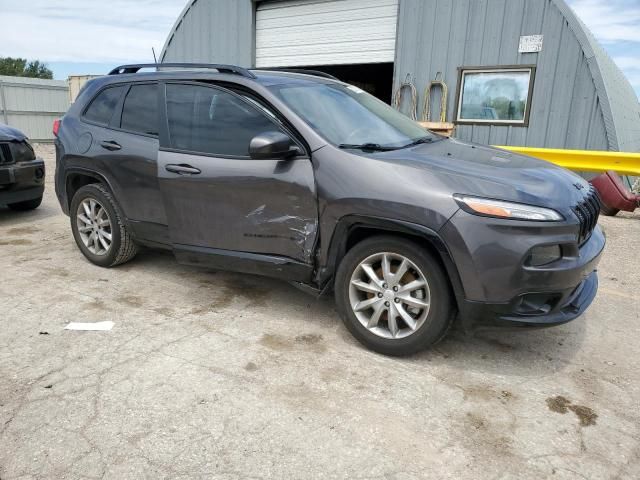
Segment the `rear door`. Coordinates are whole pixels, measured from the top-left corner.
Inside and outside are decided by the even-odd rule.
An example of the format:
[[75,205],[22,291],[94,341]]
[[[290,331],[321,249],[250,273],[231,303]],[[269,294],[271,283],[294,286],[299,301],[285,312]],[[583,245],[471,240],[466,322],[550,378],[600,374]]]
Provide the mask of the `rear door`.
[[120,202],[127,211],[128,218],[141,224],[137,230],[145,236],[149,236],[148,230],[154,231],[154,226],[167,224],[157,176],[157,166],[159,146],[159,122],[160,100],[158,83],[132,83],[123,97],[121,109],[118,110],[112,122],[112,130],[109,137],[105,137],[101,148],[110,151],[112,174],[122,188]]
[[317,203],[313,169],[310,159],[306,154],[287,160],[276,159],[254,160],[249,157],[249,143],[254,136],[271,131],[282,131],[295,138],[294,134],[283,127],[269,111],[255,102],[221,87],[191,83],[165,83],[167,132],[162,137],[158,166],[158,173],[168,219],[171,241],[177,249],[216,249],[210,253],[242,252],[290,258],[309,265],[317,231]]
[[[156,236],[166,236],[166,217],[159,188],[157,174],[157,162],[159,146],[159,92],[157,83],[136,83],[111,86],[99,92],[82,116],[83,122],[90,130],[93,141],[88,156],[98,163],[97,169],[106,176],[119,204],[125,215],[132,223],[138,235],[151,240],[161,240]],[[159,226],[163,226],[159,229],[152,226]],[[150,224],[152,228],[144,228]]]

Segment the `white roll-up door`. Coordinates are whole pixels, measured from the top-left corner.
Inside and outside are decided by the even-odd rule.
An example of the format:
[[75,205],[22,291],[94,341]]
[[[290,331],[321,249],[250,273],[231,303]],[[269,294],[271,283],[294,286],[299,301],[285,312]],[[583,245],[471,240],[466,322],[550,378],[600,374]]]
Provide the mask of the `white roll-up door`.
[[395,58],[396,31],[398,7],[398,0],[288,0],[286,1],[268,1],[258,4],[256,19],[256,67],[283,67],[393,62]]

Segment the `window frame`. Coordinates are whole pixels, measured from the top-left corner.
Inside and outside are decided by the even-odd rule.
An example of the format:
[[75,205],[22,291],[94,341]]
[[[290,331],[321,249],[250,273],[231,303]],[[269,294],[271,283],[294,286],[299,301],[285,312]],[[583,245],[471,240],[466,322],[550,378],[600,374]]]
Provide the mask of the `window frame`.
[[[96,92],[92,98],[83,109],[80,118],[82,122],[95,126],[115,131],[144,137],[159,140],[163,130],[162,102],[165,101],[160,88],[161,83],[156,80],[147,80],[143,81],[131,81],[106,84]],[[157,97],[158,107],[158,135],[153,135],[120,128],[122,114],[124,103],[131,87],[144,84],[158,85]],[[114,109],[112,116],[107,124],[100,123],[87,119],[85,115],[88,110],[99,95],[109,88],[116,88],[123,87],[122,92]]]
[[[211,153],[192,150],[175,148],[171,146],[171,136],[169,126],[167,94],[167,85],[188,85],[214,89],[231,95],[257,111],[273,124],[275,130],[282,131],[289,136],[292,140],[299,148],[300,153],[288,161],[309,158],[307,147],[300,142],[299,135],[292,131],[285,125],[280,124],[266,113],[262,111],[252,102],[244,97],[244,90],[242,94],[220,84],[189,80],[168,80],[159,82],[162,100],[161,101],[161,137],[160,150],[162,151],[215,158],[245,160],[252,160],[250,155],[234,155]],[[258,100],[259,97],[254,92],[247,92],[254,96],[258,103],[263,103]],[[268,110],[273,109],[265,105]],[[277,119],[281,118],[276,114]]]
[[[516,127],[529,127],[532,102],[536,76],[536,65],[499,65],[497,66],[468,66],[458,67],[457,93],[454,121],[455,125],[507,126]],[[484,120],[480,119],[474,120],[460,118],[463,96],[465,73],[509,73],[511,72],[529,72],[529,89],[525,107],[524,118],[522,121],[504,120]]]

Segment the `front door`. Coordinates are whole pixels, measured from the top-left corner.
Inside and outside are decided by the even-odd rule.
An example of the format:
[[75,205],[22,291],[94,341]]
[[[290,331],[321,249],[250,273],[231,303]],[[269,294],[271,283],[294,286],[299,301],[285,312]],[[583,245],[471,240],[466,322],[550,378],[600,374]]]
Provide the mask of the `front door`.
[[162,135],[158,163],[158,176],[168,219],[170,238],[177,250],[216,254],[238,252],[290,259],[310,265],[317,231],[317,209],[314,176],[311,162],[306,154],[290,159],[253,160],[249,156],[249,142],[257,135],[271,131],[286,131],[266,110],[257,104],[224,88],[188,83],[166,83],[166,124],[169,130]]

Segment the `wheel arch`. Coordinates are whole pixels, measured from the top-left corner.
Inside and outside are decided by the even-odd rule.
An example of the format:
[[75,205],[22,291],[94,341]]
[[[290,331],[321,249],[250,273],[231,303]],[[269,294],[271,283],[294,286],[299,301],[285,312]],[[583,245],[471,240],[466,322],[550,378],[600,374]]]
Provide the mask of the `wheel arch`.
[[462,305],[465,297],[463,285],[456,265],[446,244],[436,231],[424,226],[399,220],[385,218],[355,215],[350,215],[340,219],[333,233],[328,250],[325,265],[318,270],[316,277],[318,285],[329,285],[342,259],[351,248],[364,239],[379,235],[393,235],[412,240],[419,243],[432,253],[444,269],[455,297],[458,308]]
[[71,204],[73,197],[78,190],[84,186],[96,183],[101,183],[113,193],[113,189],[110,183],[105,176],[94,171],[80,168],[73,168],[66,171],[65,178],[65,188],[67,209],[70,209]]

